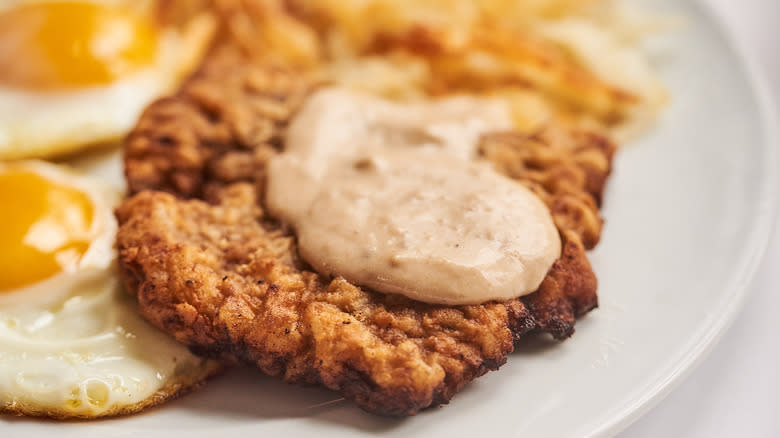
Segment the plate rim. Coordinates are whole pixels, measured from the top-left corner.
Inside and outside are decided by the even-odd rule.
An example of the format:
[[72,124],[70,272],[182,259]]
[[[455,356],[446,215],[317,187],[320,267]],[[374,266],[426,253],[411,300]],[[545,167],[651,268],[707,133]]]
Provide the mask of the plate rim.
[[757,122],[764,140],[761,145],[765,160],[757,204],[760,215],[755,217],[750,234],[746,237],[747,245],[740,258],[746,262],[732,277],[737,285],[717,310],[720,317],[701,327],[693,337],[689,350],[668,367],[657,373],[653,381],[622,409],[586,433],[583,438],[609,438],[619,434],[661,402],[704,362],[740,314],[755,282],[756,274],[763,263],[772,238],[777,231],[779,207],[778,198],[778,155],[777,146],[780,142],[780,118],[767,78],[754,57],[749,54],[744,44],[705,0],[694,0],[688,2],[699,17],[715,28],[725,42],[724,47],[737,61],[737,68],[741,69],[750,91],[750,97],[756,104],[759,115]]

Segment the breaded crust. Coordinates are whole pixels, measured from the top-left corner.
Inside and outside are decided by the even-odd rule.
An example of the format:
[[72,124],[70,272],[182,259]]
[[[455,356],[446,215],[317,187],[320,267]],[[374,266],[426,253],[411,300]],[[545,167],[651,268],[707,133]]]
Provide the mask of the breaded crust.
[[503,364],[515,341],[527,333],[542,330],[561,340],[572,335],[575,319],[597,306],[596,279],[584,251],[598,242],[602,224],[598,206],[615,147],[601,136],[552,128],[532,135],[502,132],[484,137],[479,152],[500,171],[533,189],[550,208],[563,240],[563,250],[537,292],[519,299],[468,306],[432,305],[360,288],[340,278],[326,278],[312,271],[298,256],[294,234],[265,214],[262,204],[265,162],[282,148],[286,123],[313,86],[303,76],[279,68],[251,65],[224,53],[215,55],[178,94],[150,106],[126,142],[125,169],[132,196],[118,208],[120,268],[129,291],[137,295],[143,317],[197,351],[209,356],[255,364],[267,373],[293,383],[320,384],[337,391],[366,410],[387,415],[411,415],[427,407],[445,403],[469,381]]

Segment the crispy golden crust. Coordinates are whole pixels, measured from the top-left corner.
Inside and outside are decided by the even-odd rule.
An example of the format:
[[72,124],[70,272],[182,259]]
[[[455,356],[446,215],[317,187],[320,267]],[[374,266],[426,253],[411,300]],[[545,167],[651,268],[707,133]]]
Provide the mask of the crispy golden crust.
[[547,205],[559,230],[575,230],[587,249],[595,247],[599,240],[603,221],[599,213],[602,195],[611,167],[612,160],[615,150],[614,144],[602,136],[582,131],[567,132],[551,128],[527,137],[518,133],[497,133],[484,136],[478,149],[481,156],[492,162],[498,171],[524,184],[537,194]]
[[536,293],[509,302],[455,307],[431,305],[362,289],[339,278],[325,278],[311,271],[298,257],[294,235],[264,214],[262,203],[264,162],[280,148],[286,122],[310,88],[304,78],[280,69],[237,63],[219,54],[175,96],[150,106],[126,143],[126,172],[132,197],[118,208],[120,267],[129,290],[137,295],[143,317],[203,354],[257,364],[265,372],[291,382],[320,384],[337,391],[367,410],[388,415],[409,415],[429,406],[445,403],[469,381],[503,364],[518,338],[531,331],[544,331],[561,340],[572,334],[575,318],[596,307],[596,280],[585,254],[585,246],[595,246],[602,228],[597,205],[609,168],[614,147],[604,139],[587,134],[550,130],[531,136],[508,132],[485,137],[480,153],[503,172],[532,188],[550,207],[564,242],[562,254]]
[[311,84],[305,76],[292,74],[284,69],[271,66],[261,69],[241,65],[242,57],[227,49],[217,51],[175,96],[161,99],[148,107],[125,142],[125,171],[130,194],[148,189],[168,191],[183,197],[204,197],[209,188],[240,181],[255,181],[266,159],[281,147],[283,131],[292,113],[311,90]]

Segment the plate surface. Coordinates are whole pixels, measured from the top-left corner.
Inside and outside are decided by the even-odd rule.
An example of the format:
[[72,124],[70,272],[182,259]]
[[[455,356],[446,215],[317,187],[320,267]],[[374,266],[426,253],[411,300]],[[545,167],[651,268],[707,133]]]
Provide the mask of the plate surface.
[[[376,418],[345,402],[327,403],[339,397],[322,389],[289,386],[250,370],[239,370],[212,381],[204,389],[158,409],[135,417],[87,423],[60,423],[4,417],[0,421],[1,435],[17,437],[56,433],[61,437],[168,436],[172,434],[197,437],[250,433],[257,436],[307,436],[343,438],[371,434],[393,437],[492,435],[570,437],[611,436],[659,400],[714,343],[738,310],[767,242],[775,211],[775,145],[769,128],[772,121],[763,97],[741,58],[706,12],[697,3],[674,0],[643,0],[647,9],[681,16],[685,23],[665,41],[668,48],[658,65],[674,99],[661,120],[647,135],[620,151],[606,197],[606,226],[601,245],[590,256],[600,280],[600,308],[578,323],[575,337],[561,344],[533,338],[511,355],[506,366],[475,381],[448,405],[405,420]],[[121,180],[117,155],[104,154],[74,163],[116,184]]]

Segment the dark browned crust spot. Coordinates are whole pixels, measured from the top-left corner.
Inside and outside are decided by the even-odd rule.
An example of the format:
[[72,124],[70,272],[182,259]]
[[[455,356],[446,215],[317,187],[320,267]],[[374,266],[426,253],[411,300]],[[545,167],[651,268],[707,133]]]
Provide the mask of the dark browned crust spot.
[[444,404],[469,381],[504,364],[516,340],[528,333],[541,330],[561,340],[572,334],[576,318],[597,306],[596,279],[584,251],[598,242],[602,223],[597,207],[615,149],[609,141],[595,135],[552,128],[535,134],[503,133],[485,136],[480,150],[484,158],[493,162],[498,170],[530,187],[546,202],[562,235],[563,251],[537,292],[519,299],[468,306],[439,306],[362,289],[340,278],[325,278],[312,271],[298,257],[294,236],[263,212],[264,164],[280,147],[286,122],[312,87],[303,76],[279,68],[236,62],[226,55],[216,55],[177,95],[152,104],[126,142],[126,174],[132,196],[118,208],[120,267],[129,291],[137,295],[143,317],[204,355],[256,364],[265,372],[291,383],[320,384],[337,391],[366,410],[387,415],[411,415],[426,407]]

